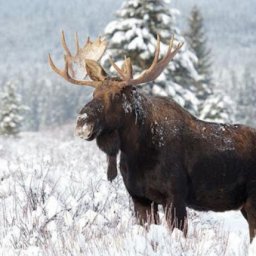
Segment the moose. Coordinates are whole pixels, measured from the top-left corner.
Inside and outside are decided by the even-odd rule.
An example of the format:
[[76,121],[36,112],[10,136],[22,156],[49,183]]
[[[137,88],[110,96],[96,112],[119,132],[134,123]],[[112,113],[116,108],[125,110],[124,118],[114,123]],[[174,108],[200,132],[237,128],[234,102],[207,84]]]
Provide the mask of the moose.
[[[65,51],[65,69],[57,68],[49,54],[48,60],[52,70],[69,82],[77,85],[94,87],[93,99],[82,108],[77,119],[76,134],[85,140],[90,141],[95,139],[100,149],[107,154],[109,162],[108,171],[108,179],[113,180],[117,174],[116,162],[120,151],[120,170],[125,186],[133,201],[135,214],[140,224],[153,223],[159,223],[158,206],[163,206],[167,223],[171,230],[175,227],[183,231],[186,237],[188,227],[186,207],[201,211],[213,211],[220,212],[230,210],[240,210],[249,224],[250,242],[256,234],[256,129],[238,124],[227,124],[202,121],[192,115],[170,98],[146,95],[139,90],[137,86],[153,81],[159,76],[182,47],[182,43],[176,43],[171,39],[166,55],[160,59],[160,37],[157,36],[155,53],[152,63],[149,68],[134,79],[130,57],[125,59],[121,68],[109,57],[109,61],[119,76],[114,77],[107,74],[99,62],[107,47],[107,42],[99,37],[94,42],[88,39],[84,46],[80,48],[76,35],[76,55],[72,55],[66,43],[64,33],[62,32],[62,44]],[[78,65],[83,72],[79,79],[75,69]]]

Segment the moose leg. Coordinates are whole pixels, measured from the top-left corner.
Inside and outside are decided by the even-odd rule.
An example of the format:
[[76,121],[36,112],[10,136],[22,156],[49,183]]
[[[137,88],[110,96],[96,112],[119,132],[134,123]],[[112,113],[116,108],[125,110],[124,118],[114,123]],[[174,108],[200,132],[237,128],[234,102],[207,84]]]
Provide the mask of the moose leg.
[[248,221],[249,227],[250,238],[250,242],[252,242],[253,239],[256,235],[256,201],[250,200],[252,199],[247,199],[246,203],[245,204],[244,208],[247,214]]
[[107,156],[108,160],[107,176],[107,178],[109,181],[113,181],[117,175],[117,157],[116,155],[114,156],[109,155]]
[[145,223],[152,224],[157,224],[159,223],[158,206],[157,204],[149,200],[141,200],[133,197],[132,199],[133,199],[135,215],[137,219],[139,224],[142,225],[147,224]]
[[175,228],[177,228],[181,230],[184,234],[185,238],[187,235],[188,227],[187,218],[187,214],[185,205],[183,201],[174,200],[173,202],[168,202],[164,205],[163,205],[165,213],[165,217],[168,225],[171,231]]

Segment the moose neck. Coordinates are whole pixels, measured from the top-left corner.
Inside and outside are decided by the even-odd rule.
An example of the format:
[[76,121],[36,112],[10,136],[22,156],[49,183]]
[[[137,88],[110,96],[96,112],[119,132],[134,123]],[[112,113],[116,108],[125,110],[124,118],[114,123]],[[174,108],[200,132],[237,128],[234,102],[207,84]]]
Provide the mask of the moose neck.
[[146,117],[149,105],[147,101],[148,101],[147,97],[140,93],[136,90],[133,89],[126,93],[123,94],[123,98],[122,105],[124,113],[122,122],[122,126],[118,130],[120,138],[120,146],[122,151],[132,153],[130,152],[136,153],[138,145],[139,145],[138,141],[142,139],[145,126]]
[[118,132],[120,139],[120,150],[133,155],[136,154],[142,145],[146,153],[146,149],[151,150],[155,148],[156,150],[160,147],[164,146],[165,142],[161,140],[163,139],[161,134],[165,134],[170,139],[172,136],[182,138],[184,131],[184,127],[192,127],[197,126],[198,120],[178,105],[175,101],[161,97],[147,96],[135,90],[124,94],[123,105],[123,112],[122,125],[118,128]]

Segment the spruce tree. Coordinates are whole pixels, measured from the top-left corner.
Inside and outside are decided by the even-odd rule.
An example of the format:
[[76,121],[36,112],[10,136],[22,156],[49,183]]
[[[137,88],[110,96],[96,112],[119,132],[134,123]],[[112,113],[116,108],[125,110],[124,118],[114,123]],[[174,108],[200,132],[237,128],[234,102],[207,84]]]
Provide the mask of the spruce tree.
[[[112,57],[120,67],[121,66],[125,55],[130,57],[133,65],[134,71],[139,73],[147,68],[152,62],[155,50],[157,33],[161,38],[161,56],[166,53],[168,43],[172,35],[178,42],[184,42],[185,40],[181,35],[175,23],[176,18],[178,11],[170,8],[167,0],[126,0],[121,8],[116,15],[116,19],[108,24],[105,30],[106,37],[109,42],[107,55],[103,60],[105,66],[109,67],[108,54]],[[192,85],[192,81],[196,80],[198,76],[194,68],[195,55],[187,49],[186,42],[183,47],[171,62],[168,67],[158,79],[150,84],[147,88],[148,93],[166,96],[171,96],[193,113],[197,113],[197,107],[198,101],[194,95]]]
[[25,106],[21,104],[21,98],[19,94],[15,92],[15,84],[12,82],[8,82],[5,87],[3,92],[0,97],[1,98],[0,109],[0,135],[15,136],[19,134],[23,119],[22,115],[22,111],[24,111],[25,107]]
[[237,94],[237,109],[236,118],[239,122],[256,127],[256,110],[255,106],[256,98],[256,79],[253,75],[249,67],[246,67],[243,72],[241,81],[237,84],[236,92]]
[[218,90],[216,89],[212,94],[207,97],[201,104],[199,110],[200,110],[199,117],[201,119],[206,121],[225,122],[233,122],[235,118],[234,117],[234,106],[233,102],[229,96],[224,92],[222,90]]
[[193,52],[197,57],[197,61],[194,66],[200,78],[192,81],[194,90],[194,92],[199,100],[198,109],[198,115],[201,119],[215,121],[225,121],[225,122],[233,120],[232,115],[230,112],[232,103],[231,99],[221,87],[222,86],[217,86],[216,80],[215,82],[212,77],[212,72],[211,51],[207,45],[207,38],[205,33],[204,24],[204,20],[201,12],[197,6],[193,6],[190,16],[188,20],[188,30],[185,36],[190,47]]
[[197,6],[193,6],[190,16],[188,20],[188,25],[189,27],[186,36],[189,45],[197,57],[198,61],[194,65],[197,71],[200,76],[200,78],[195,84],[196,89],[198,94],[202,99],[206,99],[208,94],[211,93],[212,77],[211,72],[211,52],[207,45],[207,38],[205,34],[204,27],[204,21],[201,12]]

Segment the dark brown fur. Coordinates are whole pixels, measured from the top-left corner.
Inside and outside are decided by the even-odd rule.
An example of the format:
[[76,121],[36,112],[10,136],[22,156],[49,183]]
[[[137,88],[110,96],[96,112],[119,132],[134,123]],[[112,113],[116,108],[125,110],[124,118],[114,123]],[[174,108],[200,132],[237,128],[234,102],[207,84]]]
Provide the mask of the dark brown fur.
[[97,144],[100,149],[107,154],[108,165],[107,172],[107,177],[109,181],[110,181],[114,180],[117,175],[117,155],[119,151],[120,145],[119,137],[118,134],[117,130],[112,131],[114,132],[103,133],[97,137]]
[[[100,89],[95,91],[93,100],[82,109],[80,114],[94,112],[100,107],[101,111],[93,118],[89,117],[85,122],[95,123],[93,134],[88,140],[96,138],[98,146],[110,157],[111,166],[108,172],[110,181],[116,176],[116,156],[120,150],[120,170],[126,187],[134,202],[135,213],[142,224],[148,220],[158,223],[158,205],[163,205],[166,214],[166,218],[171,228],[175,226],[181,229],[186,233],[187,229],[187,219],[186,206],[203,211],[223,211],[241,209],[249,224],[251,241],[255,235],[256,225],[256,130],[242,125],[234,125],[211,123],[198,120],[173,101],[166,98],[145,96],[130,86],[123,89],[117,90],[114,81],[106,81]],[[107,85],[109,93],[103,90]],[[116,89],[111,92],[111,86]],[[83,125],[78,122],[78,126]]]

